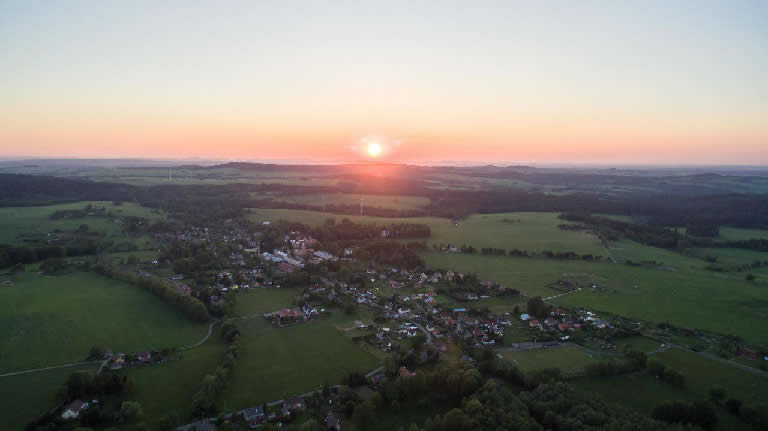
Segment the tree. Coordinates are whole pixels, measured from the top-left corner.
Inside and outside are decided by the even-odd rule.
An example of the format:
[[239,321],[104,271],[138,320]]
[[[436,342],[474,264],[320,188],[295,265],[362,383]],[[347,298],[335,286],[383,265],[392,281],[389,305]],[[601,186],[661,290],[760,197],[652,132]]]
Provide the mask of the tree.
[[755,278],[754,274],[750,273],[748,273],[745,278],[747,282],[748,281],[754,281],[755,279]]
[[374,409],[368,402],[364,402],[357,405],[354,409],[352,419],[358,429],[366,429],[370,423],[374,416]]
[[709,400],[716,404],[720,404],[725,399],[726,393],[725,389],[721,387],[717,386],[719,387],[713,387],[709,392]]
[[725,406],[728,411],[731,415],[738,415],[741,407],[742,403],[740,400],[731,398],[732,399],[728,399],[725,403]]
[[140,403],[133,401],[124,401],[121,405],[120,410],[118,414],[121,422],[124,423],[131,423],[136,421],[143,416],[143,409]]

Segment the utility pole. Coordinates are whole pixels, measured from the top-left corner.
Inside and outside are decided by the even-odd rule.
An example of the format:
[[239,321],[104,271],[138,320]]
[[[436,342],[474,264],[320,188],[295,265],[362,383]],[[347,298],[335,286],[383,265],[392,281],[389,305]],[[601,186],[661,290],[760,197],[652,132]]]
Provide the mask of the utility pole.
[[363,216],[363,201],[364,201],[361,197],[360,202],[360,215]]
[[169,167],[169,182],[172,182],[172,167]]

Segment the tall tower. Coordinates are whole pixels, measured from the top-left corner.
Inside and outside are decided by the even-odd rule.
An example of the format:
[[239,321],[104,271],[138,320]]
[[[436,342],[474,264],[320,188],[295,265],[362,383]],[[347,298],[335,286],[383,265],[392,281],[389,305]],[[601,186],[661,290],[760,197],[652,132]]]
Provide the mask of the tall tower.
[[363,213],[363,203],[364,199],[361,198],[360,201],[360,214],[362,217]]

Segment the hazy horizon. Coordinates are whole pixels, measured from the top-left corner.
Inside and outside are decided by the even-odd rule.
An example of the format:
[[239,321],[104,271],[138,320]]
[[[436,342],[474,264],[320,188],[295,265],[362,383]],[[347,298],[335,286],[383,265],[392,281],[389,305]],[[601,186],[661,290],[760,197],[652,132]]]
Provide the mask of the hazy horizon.
[[203,159],[228,160],[303,160],[312,163],[350,163],[374,160],[397,163],[435,164],[445,161],[516,164],[663,165],[768,165],[768,3],[756,1],[621,2],[556,2],[540,7],[502,2],[416,4],[409,2],[332,4],[234,1],[212,4],[134,2],[122,5],[91,1],[56,4],[29,1],[0,3],[0,119],[0,157]]

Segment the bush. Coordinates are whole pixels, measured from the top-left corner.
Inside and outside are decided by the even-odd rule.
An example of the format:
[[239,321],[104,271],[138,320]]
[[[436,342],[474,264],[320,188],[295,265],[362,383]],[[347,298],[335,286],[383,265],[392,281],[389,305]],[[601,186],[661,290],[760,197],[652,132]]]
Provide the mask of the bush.
[[697,425],[705,429],[710,429],[717,423],[717,417],[713,408],[708,402],[702,401],[698,401],[690,403],[682,401],[670,401],[657,406],[652,413],[652,418],[670,423],[679,423],[684,424]]
[[728,399],[725,403],[725,406],[728,411],[731,415],[738,415],[741,408],[742,403],[739,399],[732,399]]

